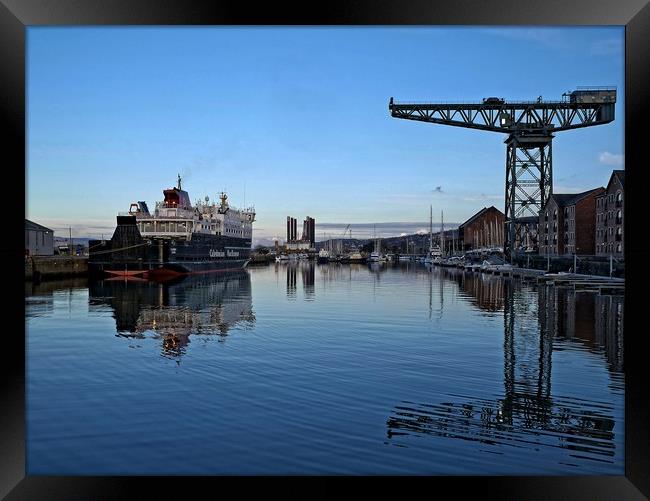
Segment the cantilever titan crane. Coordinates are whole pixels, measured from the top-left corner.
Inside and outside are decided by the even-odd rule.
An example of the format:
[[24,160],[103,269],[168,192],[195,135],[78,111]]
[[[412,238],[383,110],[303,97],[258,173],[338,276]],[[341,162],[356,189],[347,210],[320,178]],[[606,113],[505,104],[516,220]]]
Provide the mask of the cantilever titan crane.
[[581,87],[577,90],[563,94],[560,101],[542,101],[541,96],[536,101],[507,102],[503,99],[494,97],[486,98],[480,103],[463,104],[441,103],[396,103],[390,97],[389,108],[392,117],[438,124],[470,128],[507,134],[505,201],[506,239],[504,247],[511,255],[522,240],[521,223],[526,216],[539,216],[552,192],[552,140],[556,132],[610,123],[615,119],[616,87]]

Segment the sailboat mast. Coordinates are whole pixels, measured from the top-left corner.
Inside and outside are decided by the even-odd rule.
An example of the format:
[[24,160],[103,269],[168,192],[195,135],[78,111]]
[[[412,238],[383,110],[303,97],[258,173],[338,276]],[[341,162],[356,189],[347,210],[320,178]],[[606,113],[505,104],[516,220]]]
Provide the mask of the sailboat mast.
[[376,236],[376,225],[377,224],[373,225],[373,230],[374,248],[374,252],[377,253],[379,252],[378,246],[379,248],[379,242]]
[[444,215],[442,210],[441,212],[441,249],[442,257],[446,256],[445,255],[444,238]]
[[429,251],[431,252],[433,248],[432,229],[432,207],[430,204],[430,226],[429,237],[430,242]]

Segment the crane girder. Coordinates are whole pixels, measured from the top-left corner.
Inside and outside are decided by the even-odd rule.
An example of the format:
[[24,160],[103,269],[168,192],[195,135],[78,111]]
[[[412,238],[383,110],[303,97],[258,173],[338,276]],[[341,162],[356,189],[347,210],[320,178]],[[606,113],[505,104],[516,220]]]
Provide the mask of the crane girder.
[[551,133],[609,123],[614,120],[614,103],[589,103],[551,102],[528,102],[493,104],[462,104],[440,103],[400,104],[392,102],[392,97],[388,107],[392,117],[396,118],[504,133],[517,133],[530,131],[536,133],[544,132]]
[[616,89],[611,87],[580,88],[564,95],[568,100],[554,101],[542,101],[541,96],[535,101],[506,102],[503,98],[492,97],[484,99],[482,103],[395,103],[391,96],[389,103],[389,110],[392,117],[429,123],[509,134],[506,142],[505,219],[506,229],[504,246],[511,254],[522,241],[521,218],[527,214],[535,217],[543,210],[552,192],[552,139],[557,132],[610,123],[615,118]]

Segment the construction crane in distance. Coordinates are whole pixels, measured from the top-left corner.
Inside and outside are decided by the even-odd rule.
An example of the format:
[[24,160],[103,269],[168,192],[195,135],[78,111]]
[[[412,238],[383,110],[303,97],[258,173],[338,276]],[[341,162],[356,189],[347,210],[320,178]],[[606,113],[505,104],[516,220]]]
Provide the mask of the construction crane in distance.
[[342,251],[343,242],[343,238],[344,240],[346,234],[350,228],[352,224],[348,224],[344,230],[342,234],[341,238],[337,245],[338,249],[337,249],[339,253]]
[[389,103],[389,110],[392,117],[436,124],[454,126],[508,134],[506,141],[505,220],[506,227],[504,249],[512,257],[516,249],[525,239],[527,227],[521,223],[529,216],[538,217],[552,193],[552,141],[554,134],[563,131],[610,123],[615,119],[616,88],[612,86],[602,87],[579,87],[574,91],[564,93],[561,100],[543,101],[540,95],[535,101],[508,102],[501,97],[488,97],[477,103],[396,103],[391,96]]
[[343,239],[350,228],[351,226],[351,224],[348,224],[344,230],[344,231],[341,238]]

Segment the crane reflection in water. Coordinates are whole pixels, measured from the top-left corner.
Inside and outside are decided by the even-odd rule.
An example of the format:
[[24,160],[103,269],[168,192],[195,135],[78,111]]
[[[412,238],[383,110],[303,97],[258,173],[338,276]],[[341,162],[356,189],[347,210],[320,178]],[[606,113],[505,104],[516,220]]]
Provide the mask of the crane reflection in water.
[[116,336],[137,339],[152,337],[161,341],[162,355],[179,361],[190,342],[190,336],[198,335],[217,336],[217,341],[223,341],[233,328],[252,328],[255,322],[255,315],[252,308],[251,283],[249,272],[243,270],[232,272],[188,276],[177,280],[161,283],[135,279],[109,279],[89,283],[89,308],[111,307],[116,324]]
[[490,315],[502,314],[504,323],[503,354],[503,393],[501,397],[487,398],[448,393],[448,400],[437,403],[420,403],[405,401],[396,406],[386,421],[388,443],[402,447],[408,446],[408,437],[426,436],[479,443],[490,452],[497,453],[503,447],[559,448],[568,450],[569,456],[608,463],[614,463],[616,443],[623,444],[621,437],[615,440],[614,406],[604,402],[597,405],[587,405],[579,398],[551,395],[552,353],[570,349],[584,349],[604,359],[613,384],[623,381],[623,297],[580,292],[553,286],[540,285],[537,289],[521,286],[510,280],[453,270],[444,270],[445,279],[455,281],[460,291],[478,308]]

